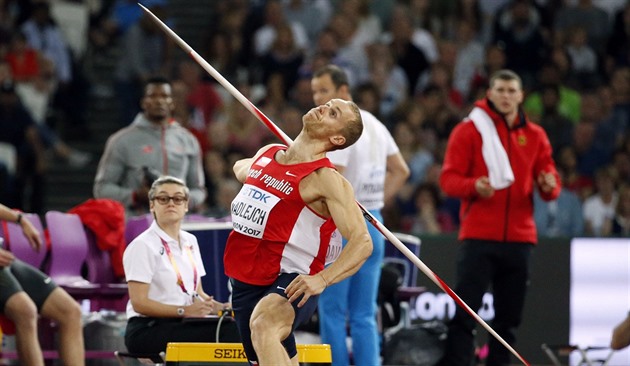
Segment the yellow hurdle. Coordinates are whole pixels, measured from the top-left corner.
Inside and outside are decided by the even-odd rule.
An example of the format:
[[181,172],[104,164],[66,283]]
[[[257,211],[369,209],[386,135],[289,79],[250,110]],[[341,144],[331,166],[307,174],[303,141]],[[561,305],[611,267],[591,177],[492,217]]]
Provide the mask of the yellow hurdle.
[[[249,365],[241,343],[173,343],[168,343],[165,360],[167,366],[185,366],[192,362],[196,365],[203,364],[229,364],[234,366],[234,364]],[[332,359],[330,345],[326,344],[297,344],[298,360],[301,364],[331,365]]]

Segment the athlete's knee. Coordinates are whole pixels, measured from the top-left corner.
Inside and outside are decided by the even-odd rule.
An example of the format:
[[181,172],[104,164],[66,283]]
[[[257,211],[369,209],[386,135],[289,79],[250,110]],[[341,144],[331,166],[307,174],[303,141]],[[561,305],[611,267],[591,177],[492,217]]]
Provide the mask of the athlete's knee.
[[270,324],[267,320],[264,315],[259,315],[261,316],[253,317],[250,322],[251,341],[255,349],[260,349],[264,341],[269,339],[269,336],[273,335],[273,332],[270,332]]
[[45,301],[42,308],[42,315],[59,323],[63,326],[75,324],[80,324],[81,320],[82,312],[81,308],[77,301],[60,288],[58,288],[51,293]]
[[259,312],[250,319],[250,324],[249,324],[253,341],[256,336],[264,336],[266,332],[272,333],[277,325],[273,323],[272,318],[274,317],[264,312]]
[[82,310],[78,303],[74,301],[66,301],[65,303],[66,307],[66,311],[62,312],[59,317],[58,322],[66,324],[79,325],[81,324]]
[[291,329],[291,324],[283,317],[270,312],[260,312],[250,320],[250,326],[252,341],[254,344],[268,340],[275,339],[280,340],[284,339]]
[[26,327],[31,325],[36,326],[38,317],[38,312],[35,303],[23,292],[19,292],[10,297],[4,309],[5,315],[19,327],[23,326]]

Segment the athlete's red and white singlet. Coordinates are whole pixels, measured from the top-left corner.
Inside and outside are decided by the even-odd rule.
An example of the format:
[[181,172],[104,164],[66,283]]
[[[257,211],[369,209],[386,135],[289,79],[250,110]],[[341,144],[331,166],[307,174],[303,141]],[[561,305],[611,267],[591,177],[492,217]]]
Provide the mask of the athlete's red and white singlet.
[[233,230],[229,236],[224,255],[225,275],[246,283],[256,285],[268,285],[274,282],[280,273],[315,274],[322,270],[325,264],[335,259],[341,249],[341,237],[332,219],[322,217],[309,208],[302,199],[299,190],[299,183],[305,176],[322,167],[335,168],[327,158],[307,163],[290,165],[282,165],[274,159],[275,154],[287,147],[278,145],[271,147],[252,164],[245,182],[239,193],[232,202],[231,211]]

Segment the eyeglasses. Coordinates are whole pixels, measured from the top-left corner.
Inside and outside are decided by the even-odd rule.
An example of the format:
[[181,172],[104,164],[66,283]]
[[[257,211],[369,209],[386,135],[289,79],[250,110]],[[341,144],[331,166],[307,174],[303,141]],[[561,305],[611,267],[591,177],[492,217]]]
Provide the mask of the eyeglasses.
[[189,199],[187,197],[175,196],[172,197],[168,196],[157,196],[152,199],[163,205],[167,205],[171,199],[175,205],[181,205]]

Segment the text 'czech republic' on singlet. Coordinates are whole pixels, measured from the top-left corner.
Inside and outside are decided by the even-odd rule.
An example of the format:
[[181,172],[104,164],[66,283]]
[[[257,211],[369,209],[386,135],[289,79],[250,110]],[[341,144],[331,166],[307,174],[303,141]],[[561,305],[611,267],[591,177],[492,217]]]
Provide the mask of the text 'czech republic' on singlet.
[[341,245],[341,238],[332,219],[323,217],[311,210],[302,199],[299,190],[300,181],[311,172],[324,167],[335,168],[327,158],[307,163],[288,165],[279,164],[274,158],[275,154],[287,147],[278,145],[271,147],[252,164],[245,182],[239,193],[232,202],[231,211],[233,229],[228,238],[224,256],[225,272],[227,276],[249,284],[258,285],[268,285],[274,282],[280,273],[316,274],[323,269],[328,252],[332,250],[338,255]]

